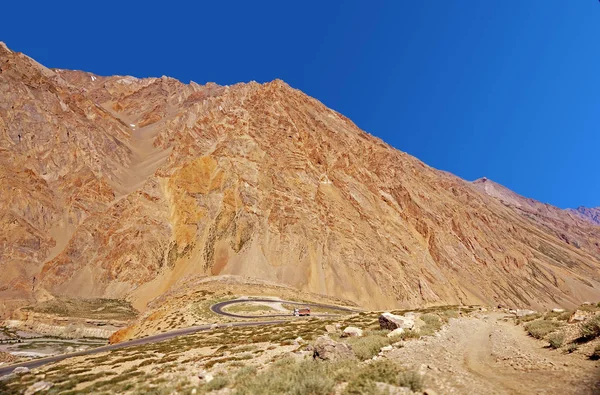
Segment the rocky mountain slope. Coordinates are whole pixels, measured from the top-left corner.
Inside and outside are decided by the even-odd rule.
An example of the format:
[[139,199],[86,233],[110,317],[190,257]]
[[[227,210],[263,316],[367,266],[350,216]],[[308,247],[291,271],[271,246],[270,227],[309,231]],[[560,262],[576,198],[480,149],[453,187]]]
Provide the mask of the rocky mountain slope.
[[600,225],[600,207],[593,208],[589,208],[581,206],[576,209],[567,210],[587,220],[596,225]]
[[170,78],[101,77],[87,72],[49,69],[0,44],[0,263],[4,274],[0,280],[0,297],[5,311],[49,293],[77,297],[127,297],[138,310],[184,280],[195,276],[234,275],[289,285],[307,291],[348,299],[366,307],[410,306],[449,303],[498,303],[518,306],[573,305],[587,299],[600,299],[600,227],[577,215],[511,194],[507,200],[497,185],[488,189],[486,181],[471,183],[432,168],[359,129],[347,118],[278,80],[265,84],[251,83],[228,86],[185,84]]

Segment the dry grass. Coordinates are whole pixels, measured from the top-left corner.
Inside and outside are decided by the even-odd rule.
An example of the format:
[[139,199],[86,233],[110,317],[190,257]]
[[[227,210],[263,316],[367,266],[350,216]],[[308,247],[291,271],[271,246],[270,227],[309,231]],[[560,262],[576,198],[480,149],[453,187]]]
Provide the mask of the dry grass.
[[526,324],[525,328],[531,336],[537,339],[543,339],[544,337],[558,329],[561,325],[560,323],[552,321],[540,320],[535,320],[537,321],[532,321]]
[[589,318],[581,325],[580,330],[581,337],[586,340],[591,340],[597,338],[600,334],[600,315],[596,315],[596,316]]
[[565,335],[562,333],[552,333],[548,338],[549,344],[551,348],[556,349],[560,348],[563,344],[565,339]]
[[380,331],[368,331],[361,337],[355,337],[347,338],[346,342],[351,346],[355,354],[359,360],[367,360],[378,354],[382,347],[392,344],[393,340],[385,336],[390,332],[378,330]]

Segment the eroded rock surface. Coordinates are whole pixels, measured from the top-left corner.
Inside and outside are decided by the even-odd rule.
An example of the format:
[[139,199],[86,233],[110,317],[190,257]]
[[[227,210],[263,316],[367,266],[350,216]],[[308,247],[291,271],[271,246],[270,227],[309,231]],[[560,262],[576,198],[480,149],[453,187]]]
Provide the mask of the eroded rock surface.
[[600,228],[578,216],[507,192],[489,181],[473,183],[434,169],[361,130],[347,118],[279,80],[264,84],[252,83],[229,86],[185,84],[168,77],[139,79],[125,76],[102,77],[86,72],[48,69],[24,55],[0,46],[0,258],[3,274],[0,280],[0,315],[7,316],[15,307],[36,300],[46,292],[81,297],[128,298],[139,309],[169,290],[181,279],[193,276],[234,275],[281,283],[306,291],[346,298],[371,309],[432,304],[504,304],[517,307],[554,305],[573,306],[584,300],[600,300]]

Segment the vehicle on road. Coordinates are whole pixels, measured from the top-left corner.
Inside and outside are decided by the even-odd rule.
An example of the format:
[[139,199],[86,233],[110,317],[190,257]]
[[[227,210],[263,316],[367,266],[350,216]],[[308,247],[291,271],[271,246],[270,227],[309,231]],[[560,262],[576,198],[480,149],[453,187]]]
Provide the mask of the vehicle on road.
[[296,308],[295,307],[293,316],[310,316],[310,308],[306,307],[304,308]]

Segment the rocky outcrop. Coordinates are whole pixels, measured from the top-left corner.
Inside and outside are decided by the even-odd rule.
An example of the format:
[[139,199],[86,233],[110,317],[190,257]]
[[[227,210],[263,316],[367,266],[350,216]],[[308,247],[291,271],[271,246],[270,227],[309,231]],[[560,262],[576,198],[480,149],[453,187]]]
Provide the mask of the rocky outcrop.
[[397,329],[408,330],[412,330],[415,326],[415,316],[400,316],[385,312],[379,316],[379,320],[380,328],[392,331],[394,331]]
[[359,328],[351,326],[345,328],[342,332],[341,337],[359,337],[363,336],[363,330]]
[[313,358],[328,361],[336,361],[350,359],[355,359],[355,355],[351,347],[345,343],[337,342],[326,336],[320,336],[316,341],[313,347]]

